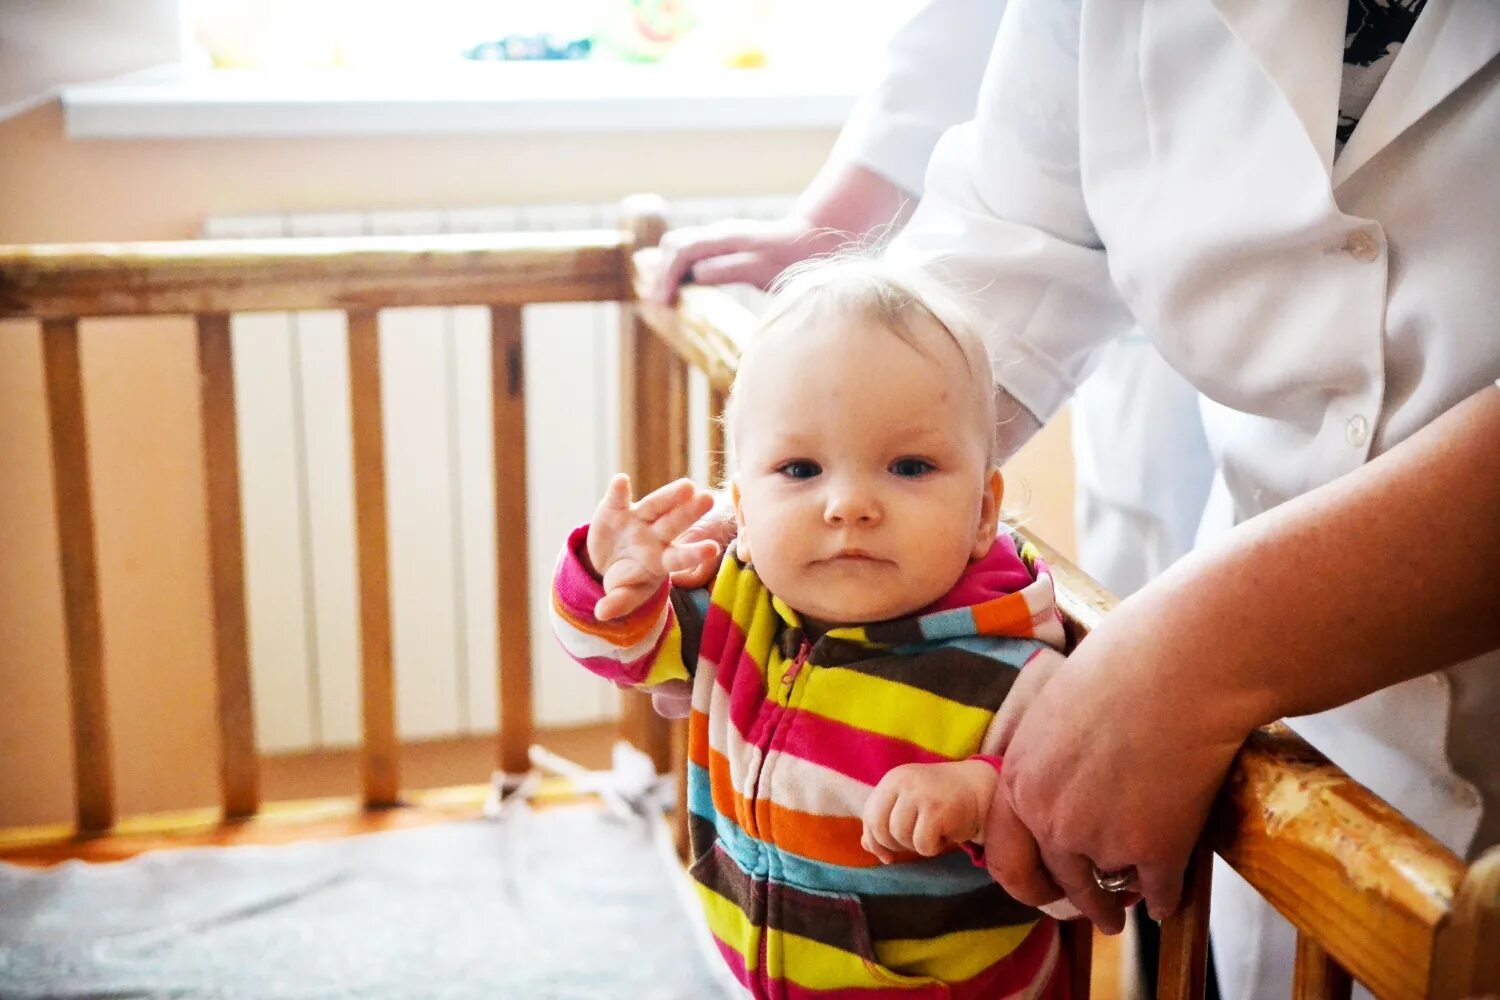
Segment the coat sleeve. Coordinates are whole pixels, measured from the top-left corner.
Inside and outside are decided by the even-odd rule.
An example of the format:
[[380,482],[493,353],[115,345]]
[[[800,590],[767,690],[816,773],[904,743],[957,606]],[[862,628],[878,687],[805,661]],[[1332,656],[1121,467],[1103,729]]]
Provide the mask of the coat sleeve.
[[602,583],[583,557],[587,536],[587,525],[574,530],[560,555],[554,578],[549,616],[555,636],[569,656],[596,675],[622,686],[648,689],[667,681],[691,679],[708,592],[674,590],[666,581],[645,605],[623,618],[599,622],[592,611],[604,594]]
[[882,78],[860,98],[842,131],[829,159],[860,164],[920,198],[927,165],[939,137],[949,128],[973,117],[981,79],[1006,5],[1004,0],[927,0],[888,42]]
[[1055,413],[1087,372],[1091,358],[1103,344],[1130,329],[1133,320],[1111,282],[1105,253],[1084,199],[1080,149],[1079,48],[1081,0],[1009,0],[981,86],[975,120],[948,131],[938,143],[928,170],[925,194],[911,221],[888,249],[891,256],[930,271],[947,281],[969,304],[989,344],[996,382],[1042,423]]

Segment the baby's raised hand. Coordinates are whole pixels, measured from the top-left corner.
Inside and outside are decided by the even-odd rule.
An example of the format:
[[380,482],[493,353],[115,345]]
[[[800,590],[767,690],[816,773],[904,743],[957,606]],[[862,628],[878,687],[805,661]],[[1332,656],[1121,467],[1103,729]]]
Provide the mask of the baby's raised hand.
[[929,764],[907,764],[892,769],[880,780],[867,802],[863,815],[862,846],[885,864],[895,860],[896,851],[912,851],[931,858],[958,844],[974,840],[980,835],[998,777],[994,768],[984,761],[972,760]]
[[712,495],[683,478],[660,488],[632,503],[629,477],[618,473],[612,480],[591,521],[587,539],[587,557],[603,582],[604,595],[595,605],[594,616],[601,621],[622,617],[643,606],[673,571],[717,556],[718,543],[708,540],[677,544],[678,537],[708,511],[712,504]]

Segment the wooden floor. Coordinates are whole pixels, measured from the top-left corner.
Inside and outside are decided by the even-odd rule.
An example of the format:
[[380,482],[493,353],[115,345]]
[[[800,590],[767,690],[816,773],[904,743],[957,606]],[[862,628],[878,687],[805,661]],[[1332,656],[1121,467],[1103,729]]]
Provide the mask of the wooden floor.
[[[358,749],[279,755],[261,759],[262,797],[269,802],[345,796],[360,787],[360,759]],[[399,754],[403,789],[434,789],[487,782],[496,767],[496,744],[494,736],[456,738],[403,744]],[[578,727],[539,729],[535,741],[550,750],[592,769],[609,768],[610,751],[619,731],[613,722]]]

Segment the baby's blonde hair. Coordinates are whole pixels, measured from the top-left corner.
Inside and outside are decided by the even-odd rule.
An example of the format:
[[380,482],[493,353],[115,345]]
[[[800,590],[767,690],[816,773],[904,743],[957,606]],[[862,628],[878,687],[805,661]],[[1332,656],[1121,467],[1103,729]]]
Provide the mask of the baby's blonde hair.
[[[996,389],[988,352],[978,329],[955,294],[926,272],[860,251],[850,251],[802,262],[786,270],[772,286],[773,300],[741,354],[740,366],[753,357],[768,331],[789,321],[816,322],[832,317],[869,319],[880,325],[920,352],[927,353],[914,331],[914,320],[931,319],[959,348],[971,378],[977,382],[983,425],[987,430],[987,464],[998,465],[997,412]],[[732,441],[739,402],[738,378],[726,401],[723,419],[726,441]]]

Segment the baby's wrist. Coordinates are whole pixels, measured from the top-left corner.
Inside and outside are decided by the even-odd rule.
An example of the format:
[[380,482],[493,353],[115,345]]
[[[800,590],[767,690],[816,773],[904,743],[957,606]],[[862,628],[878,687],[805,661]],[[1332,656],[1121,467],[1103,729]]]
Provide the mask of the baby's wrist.
[[973,839],[973,843],[983,844],[983,831],[990,807],[997,786],[1002,761],[998,756],[982,754],[977,754],[960,763],[965,767],[965,780],[974,799],[974,808],[979,832]]

